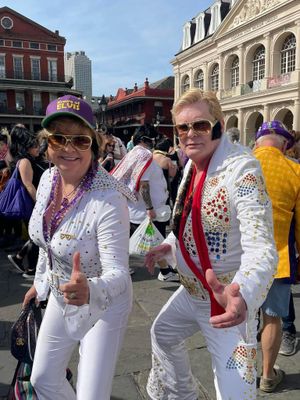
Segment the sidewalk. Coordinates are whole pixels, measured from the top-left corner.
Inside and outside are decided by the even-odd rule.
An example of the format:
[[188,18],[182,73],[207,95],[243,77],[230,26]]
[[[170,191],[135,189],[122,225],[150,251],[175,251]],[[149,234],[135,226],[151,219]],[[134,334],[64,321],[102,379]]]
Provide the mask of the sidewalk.
[[[123,346],[116,369],[111,400],[144,400],[148,399],[146,394],[145,387],[151,363],[151,352],[149,331],[153,320],[162,306],[179,285],[175,283],[163,283],[152,277],[148,273],[142,266],[142,258],[135,257],[130,259],[130,265],[135,268],[136,272],[132,277],[134,290],[134,304]],[[4,400],[17,362],[10,354],[9,347],[9,334],[11,326],[19,314],[22,299],[24,294],[31,284],[11,268],[4,251],[0,250],[0,369],[0,399]],[[215,400],[214,388],[209,355],[204,341],[200,333],[190,338],[187,343],[193,372],[198,382],[201,393],[199,400]],[[285,381],[279,386],[278,391],[272,394],[264,394],[258,390],[258,399],[295,400],[300,398],[300,352],[298,347],[298,353],[290,357],[278,356],[277,363],[286,373]],[[293,288],[296,312],[296,326],[300,338],[300,284]],[[70,363],[70,366],[76,378],[76,368],[77,354],[74,353]],[[258,358],[259,362],[258,371],[261,371],[260,362],[261,357],[260,352]]]

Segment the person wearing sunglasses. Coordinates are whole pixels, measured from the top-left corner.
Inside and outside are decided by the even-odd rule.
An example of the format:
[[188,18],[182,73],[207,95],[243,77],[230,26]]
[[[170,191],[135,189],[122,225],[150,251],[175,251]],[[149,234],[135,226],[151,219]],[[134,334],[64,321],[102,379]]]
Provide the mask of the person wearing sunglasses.
[[[48,106],[42,124],[46,131],[48,144],[47,153],[49,161],[55,165],[43,174],[37,191],[36,204],[29,225],[29,233],[31,238],[40,248],[34,283],[25,296],[24,305],[34,297],[39,301],[45,300],[50,289],[49,300],[38,337],[31,378],[32,383],[39,399],[83,400],[109,399],[114,371],[132,304],[132,287],[128,266],[128,249],[129,221],[126,197],[132,198],[130,191],[106,172],[98,163],[100,142],[93,129],[93,112],[89,105],[81,99],[67,95],[51,102]],[[78,343],[80,344],[79,368],[76,389],[76,394],[66,378],[65,370],[72,354]]]
[[256,397],[256,315],[271,285],[277,262],[277,255],[273,236],[272,207],[266,191],[260,165],[247,148],[231,143],[224,131],[224,119],[220,104],[215,93],[192,88],[177,99],[172,108],[174,130],[181,147],[189,159],[185,169],[173,212],[173,230],[162,244],[151,250],[146,256],[146,265],[151,273],[157,261],[164,259],[171,265],[176,265],[182,285],[171,297],[156,318],[151,329],[152,354],[152,368],[148,379],[147,390],[151,399],[165,398],[197,400],[199,394],[197,385],[193,377],[184,343],[187,338],[199,331],[204,335],[212,360],[215,381],[216,398],[237,400]]
[[114,154],[115,147],[116,143],[114,139],[113,138],[103,134],[102,155],[99,159],[99,161],[104,169],[109,172],[115,167]]

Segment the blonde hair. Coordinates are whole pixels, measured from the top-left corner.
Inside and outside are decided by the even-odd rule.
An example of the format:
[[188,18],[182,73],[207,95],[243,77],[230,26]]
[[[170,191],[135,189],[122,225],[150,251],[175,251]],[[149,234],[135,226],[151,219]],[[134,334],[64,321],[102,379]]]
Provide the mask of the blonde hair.
[[204,102],[208,105],[210,114],[217,120],[219,121],[223,120],[223,115],[221,107],[218,99],[217,98],[215,93],[211,91],[205,91],[195,88],[193,88],[183,93],[175,102],[171,111],[173,122],[175,125],[175,117],[185,106],[200,102]]

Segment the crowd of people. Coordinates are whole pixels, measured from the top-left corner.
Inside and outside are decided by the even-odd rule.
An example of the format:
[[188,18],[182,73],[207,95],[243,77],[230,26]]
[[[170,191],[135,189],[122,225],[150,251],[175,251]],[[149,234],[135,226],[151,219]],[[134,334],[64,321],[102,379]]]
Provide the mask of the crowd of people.
[[[158,280],[180,282],[180,286],[161,309],[151,328],[152,365],[147,384],[148,396],[154,400],[175,399],[197,400],[199,395],[184,343],[187,338],[200,331],[205,338],[212,362],[216,399],[256,398],[256,364],[257,338],[261,335],[262,353],[262,371],[259,387],[263,392],[273,392],[284,378],[284,371],[275,365],[277,354],[292,355],[296,350],[295,314],[291,285],[297,282],[299,271],[300,233],[300,175],[298,134],[289,130],[279,121],[264,122],[256,134],[255,149],[242,146],[237,128],[225,131],[222,109],[214,93],[191,88],[177,99],[171,110],[175,135],[172,139],[159,134],[152,126],[144,125],[137,128],[127,145],[110,132],[99,132],[94,129],[92,109],[84,100],[68,95],[52,101],[47,108],[40,133],[32,133],[23,125],[15,125],[11,132],[3,131],[0,136],[0,191],[4,190],[13,170],[17,168],[22,182],[35,204],[30,221],[9,220],[0,215],[0,246],[9,252],[8,258],[12,266],[33,282],[23,301],[24,306],[34,297],[38,301],[48,301],[37,343],[31,378],[38,399],[109,399],[116,365],[132,304],[132,286],[130,274],[135,272],[129,265],[128,247],[130,237],[147,217],[164,237],[163,243],[149,250],[144,263],[152,275],[158,265]],[[72,353],[79,341],[80,345],[76,393],[64,375]]]

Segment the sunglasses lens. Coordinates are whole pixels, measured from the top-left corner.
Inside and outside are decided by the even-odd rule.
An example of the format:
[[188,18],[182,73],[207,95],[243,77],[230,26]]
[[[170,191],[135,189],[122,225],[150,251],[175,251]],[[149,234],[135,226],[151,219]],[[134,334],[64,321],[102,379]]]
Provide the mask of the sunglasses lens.
[[196,121],[192,124],[194,132],[205,133],[209,133],[211,130],[211,125],[209,121],[205,121],[206,120],[202,121]]
[[48,144],[55,149],[58,149],[65,146],[66,144],[66,140],[64,136],[59,134],[48,135]]
[[73,146],[79,150],[83,151],[88,150],[91,146],[92,142],[92,138],[89,136],[81,135],[77,135],[79,136],[73,136],[72,138],[72,142]]
[[179,136],[180,136],[187,133],[189,130],[189,126],[186,124],[179,124],[181,125],[176,125],[176,128]]

